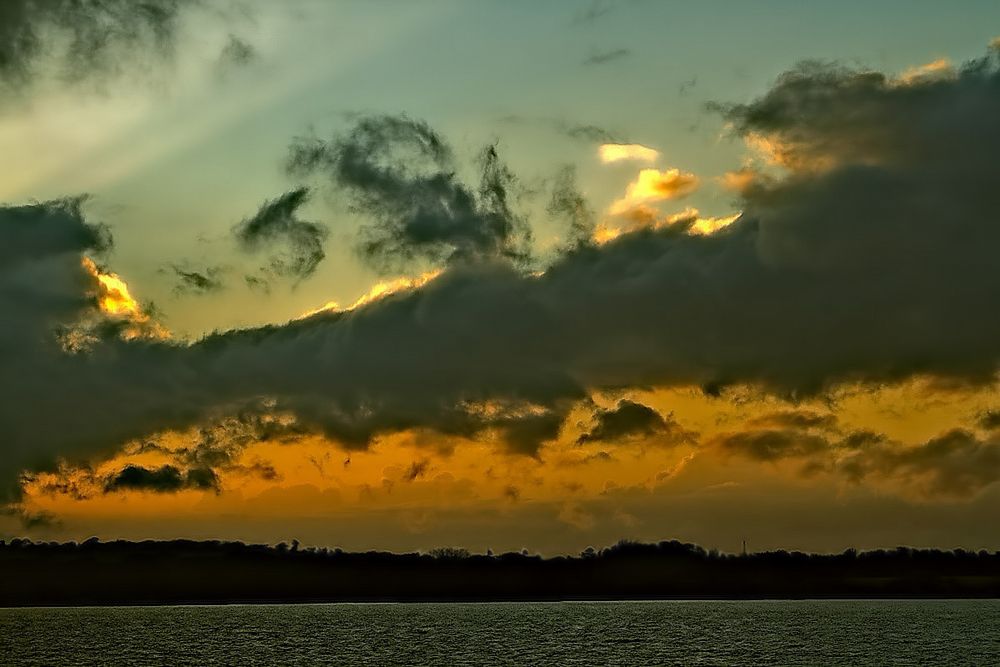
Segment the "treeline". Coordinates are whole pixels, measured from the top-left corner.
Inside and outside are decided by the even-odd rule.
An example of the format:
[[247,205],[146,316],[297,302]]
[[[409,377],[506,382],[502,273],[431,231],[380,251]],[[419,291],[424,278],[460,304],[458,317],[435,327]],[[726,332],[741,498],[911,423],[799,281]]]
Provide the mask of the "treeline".
[[544,558],[524,552],[476,555],[461,549],[439,549],[427,554],[374,552],[350,553],[335,549],[300,548],[296,542],[274,546],[212,541],[177,541],[45,543],[16,539],[0,545],[0,606],[47,605],[256,602],[489,600],[571,600],[685,598],[918,597],[1000,597],[1000,552],[896,549],[826,555],[779,551],[741,555],[725,554],[674,541],[646,544],[625,542],[600,550],[589,549],[578,556]]

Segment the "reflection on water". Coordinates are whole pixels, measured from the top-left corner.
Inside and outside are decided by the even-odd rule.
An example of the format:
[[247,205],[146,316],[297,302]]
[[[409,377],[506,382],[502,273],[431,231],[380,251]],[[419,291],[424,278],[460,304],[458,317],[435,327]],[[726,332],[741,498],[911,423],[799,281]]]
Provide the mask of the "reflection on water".
[[325,664],[473,665],[676,664],[680,665],[771,664],[828,664],[959,665],[1000,663],[1000,601],[696,601],[561,603],[252,605],[218,606],[0,609],[0,661],[4,664],[61,665],[110,664],[144,665]]

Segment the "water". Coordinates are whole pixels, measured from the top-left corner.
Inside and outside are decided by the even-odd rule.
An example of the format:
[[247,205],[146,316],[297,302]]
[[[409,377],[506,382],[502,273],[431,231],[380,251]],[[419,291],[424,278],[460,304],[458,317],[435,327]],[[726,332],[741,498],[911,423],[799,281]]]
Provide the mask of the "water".
[[1000,601],[697,601],[562,603],[248,605],[210,606],[0,609],[0,664],[55,665],[272,665],[276,664],[479,665],[727,665],[732,664],[785,665],[877,664],[882,665],[979,665],[1000,663]]

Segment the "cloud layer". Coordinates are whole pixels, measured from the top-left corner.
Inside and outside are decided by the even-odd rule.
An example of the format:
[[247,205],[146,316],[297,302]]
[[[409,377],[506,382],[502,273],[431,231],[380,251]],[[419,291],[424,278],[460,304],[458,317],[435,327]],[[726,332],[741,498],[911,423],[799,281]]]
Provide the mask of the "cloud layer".
[[[291,163],[296,173],[325,175],[369,220],[361,247],[374,261],[442,261],[448,268],[438,279],[347,312],[325,312],[283,325],[219,333],[189,345],[154,338],[119,336],[121,322],[99,311],[93,279],[79,259],[105,245],[99,228],[86,222],[78,204],[63,202],[0,209],[0,302],[11,323],[0,335],[13,363],[2,375],[0,421],[6,430],[0,476],[10,490],[19,472],[63,456],[93,456],[150,432],[199,424],[231,411],[259,406],[293,415],[301,428],[322,432],[348,446],[362,447],[379,434],[413,428],[466,436],[490,432],[514,450],[530,454],[556,434],[570,407],[596,390],[616,391],[627,387],[694,385],[713,393],[730,384],[751,383],[785,397],[815,394],[844,381],[887,382],[924,374],[961,382],[992,382],[1000,362],[1000,314],[993,306],[1000,287],[994,252],[1000,241],[997,148],[1000,144],[1000,74],[995,53],[948,76],[902,82],[873,72],[807,65],[787,74],[761,100],[723,110],[739,132],[772,149],[786,172],[754,179],[741,193],[742,218],[711,234],[691,234],[691,223],[635,230],[600,246],[575,245],[541,273],[527,273],[519,263],[528,231],[509,203],[512,177],[490,146],[481,156],[481,184],[475,189],[457,178],[450,149],[426,124],[404,118],[366,117],[340,138],[295,143]],[[273,228],[285,239],[295,237],[298,190],[268,203],[240,228],[251,238]],[[88,351],[68,355],[53,332],[101,314]],[[988,469],[992,444],[955,434],[927,451],[963,452]],[[787,442],[772,437],[736,444],[767,459],[787,450]],[[923,470],[916,452],[910,458],[869,460],[870,470]]]

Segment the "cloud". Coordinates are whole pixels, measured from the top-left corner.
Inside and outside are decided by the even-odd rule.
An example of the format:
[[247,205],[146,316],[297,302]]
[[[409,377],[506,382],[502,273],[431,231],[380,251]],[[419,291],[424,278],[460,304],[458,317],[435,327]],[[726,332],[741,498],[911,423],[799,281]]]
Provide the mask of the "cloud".
[[627,57],[631,54],[631,50],[626,48],[619,48],[606,51],[595,52],[583,60],[582,64],[585,66],[601,65]]
[[592,142],[612,142],[616,140],[616,135],[612,132],[602,127],[591,124],[572,124],[560,121],[555,123],[558,130],[570,138]]
[[244,67],[251,64],[259,58],[257,51],[252,45],[236,35],[230,34],[227,41],[220,54],[218,64],[219,72],[224,73],[235,68]]
[[659,158],[660,153],[657,150],[638,144],[605,143],[599,146],[598,152],[601,162],[607,164],[627,160],[631,160],[647,162],[652,162]]
[[579,436],[577,443],[605,442],[655,438],[656,442],[664,444],[693,443],[697,435],[682,428],[671,417],[665,418],[654,409],[639,403],[623,399],[612,409],[599,409],[594,414],[595,425],[591,430]]
[[831,445],[825,437],[791,429],[787,430],[770,429],[737,432],[725,434],[714,439],[713,444],[726,453],[736,453],[756,461],[771,462],[787,458],[808,456],[825,452]]
[[136,465],[129,464],[107,479],[104,486],[104,493],[110,493],[124,491],[145,491],[159,493],[175,493],[184,489],[207,490],[218,490],[218,479],[210,468],[191,468],[184,472],[173,466],[167,465],[152,469]]
[[690,194],[696,190],[700,182],[698,177],[694,174],[683,172],[676,168],[662,171],[654,168],[641,169],[635,180],[628,185],[624,196],[612,203],[609,209],[610,215],[620,215],[647,203],[682,198]]
[[751,460],[772,463],[790,459],[803,461],[802,475],[823,472],[839,475],[854,485],[866,481],[880,485],[897,484],[904,490],[926,498],[971,498],[1000,480],[1000,441],[995,436],[979,438],[967,430],[955,429],[915,445],[893,441],[881,434],[868,431],[855,431],[844,437],[834,437],[811,421],[790,420],[785,428],[756,428],[753,421],[747,430],[719,434],[707,444],[728,455],[738,455]]
[[562,118],[544,117],[527,117],[514,114],[507,114],[498,120],[506,124],[538,124],[549,128],[569,138],[590,143],[611,143],[621,141],[620,137],[615,133],[603,127],[593,124],[572,122]]
[[255,215],[240,222],[232,231],[242,251],[253,253],[275,245],[285,246],[285,251],[270,255],[268,265],[261,269],[263,277],[258,280],[265,280],[271,275],[291,278],[300,281],[311,276],[325,257],[323,245],[329,231],[324,225],[299,219],[297,215],[298,210],[309,201],[310,188],[300,187],[271,200],[265,201]]
[[576,171],[571,167],[565,167],[558,172],[554,181],[549,202],[546,211],[553,219],[561,219],[567,223],[568,229],[566,236],[568,247],[578,246],[591,238],[595,228],[595,216],[593,211],[583,195],[576,186]]
[[199,271],[172,264],[170,268],[177,280],[174,289],[175,294],[205,294],[221,290],[225,286],[221,278],[223,267],[211,266]]
[[48,67],[54,65],[58,73],[70,81],[89,77],[113,75],[151,55],[163,59],[171,57],[181,12],[197,4],[196,0],[147,0],[137,3],[126,0],[102,0],[83,2],[76,0],[5,0],[0,6],[0,84],[17,90],[29,84]]
[[[103,311],[96,277],[80,259],[100,246],[98,229],[66,202],[0,209],[0,306],[5,318],[0,337],[6,367],[0,377],[0,424],[4,424],[0,480],[14,494],[20,471],[51,466],[59,457],[97,457],[150,433],[199,425],[245,408],[292,414],[299,428],[326,435],[349,448],[364,447],[380,434],[418,428],[464,437],[497,431],[518,416],[550,414],[550,423],[593,392],[634,387],[700,386],[710,393],[744,382],[784,398],[812,396],[847,382],[893,382],[920,375],[967,383],[994,383],[1000,362],[1000,314],[992,305],[1000,288],[994,249],[1000,245],[998,173],[1000,62],[992,55],[959,68],[956,77],[901,85],[888,76],[840,68],[800,68],[782,78],[760,99],[725,111],[739,133],[764,135],[788,155],[786,172],[755,184],[740,195],[741,217],[713,234],[697,235],[678,225],[631,230],[602,245],[583,244],[558,257],[542,272],[526,272],[518,262],[507,202],[504,172],[488,152],[484,157],[487,186],[477,191],[456,180],[447,148],[426,125],[403,119],[364,121],[344,138],[300,146],[298,166],[332,177],[375,222],[365,238],[395,256],[435,256],[450,260],[441,275],[423,285],[347,311],[327,311],[285,324],[217,333],[192,343],[152,337],[125,337],[103,330],[85,351],[66,353],[57,332],[87,315],[113,325],[118,320]],[[949,480],[983,481],[963,461],[989,471],[996,442],[980,436],[956,436],[927,450],[950,468]],[[913,459],[886,457],[896,471],[914,471],[934,489],[936,474]],[[784,441],[747,445],[765,453],[781,451]],[[958,489],[943,476],[937,486]]]
[[0,268],[9,269],[12,265],[40,260],[57,255],[78,253],[83,250],[102,252],[109,250],[113,243],[109,229],[103,225],[82,222],[83,206],[87,201],[87,197],[70,197],[43,203],[36,203],[20,206],[2,206],[0,211],[4,242],[0,247]]
[[423,459],[418,461],[414,461],[403,474],[403,480],[405,481],[412,482],[425,475],[429,467],[429,460]]
[[1000,430],[1000,410],[988,410],[979,415],[977,422],[979,427],[985,430]]
[[678,95],[683,97],[689,93],[698,83],[697,77],[691,77],[691,78],[681,82],[681,83],[678,87]]
[[929,440],[921,445],[905,448],[895,448],[888,446],[875,447],[858,454],[850,463],[852,472],[859,477],[882,474],[902,477],[916,484],[920,492],[929,495],[940,495],[960,497],[969,497],[1000,480],[1000,442],[996,438],[980,439],[968,431],[956,429]]
[[955,77],[956,73],[955,69],[950,61],[942,58],[922,65],[910,68],[905,71],[898,77],[898,81],[904,85],[910,85],[922,83],[938,79],[951,79]]
[[525,414],[515,414],[502,416],[490,422],[490,426],[499,430],[508,449],[516,453],[531,455],[536,455],[543,443],[556,440],[566,415],[566,409],[555,409]]
[[608,0],[594,0],[588,7],[577,11],[573,19],[573,23],[589,23],[597,20],[609,14],[616,6]]
[[838,418],[833,414],[826,414],[805,410],[786,410],[767,414],[752,419],[749,423],[756,426],[760,426],[784,428],[791,428],[803,430],[812,429],[826,430],[827,431],[836,429]]
[[609,242],[627,233],[633,233],[642,229],[658,230],[671,227],[691,235],[708,235],[716,233],[737,221],[742,213],[716,217],[712,216],[703,217],[697,209],[689,207],[680,212],[667,215],[648,205],[638,205],[633,208],[622,211],[613,219],[606,220],[595,227],[592,234],[593,241],[599,245]]
[[354,210],[372,221],[364,228],[361,255],[379,268],[393,268],[421,258],[444,263],[502,258],[525,259],[531,230],[513,208],[510,194],[516,180],[498,156],[495,146],[487,146],[480,155],[481,182],[476,190],[458,179],[452,151],[445,141],[425,123],[402,116],[373,116],[360,119],[350,131],[331,140],[300,140],[292,146],[288,164],[290,172],[297,175],[323,174],[337,190],[350,196]]

